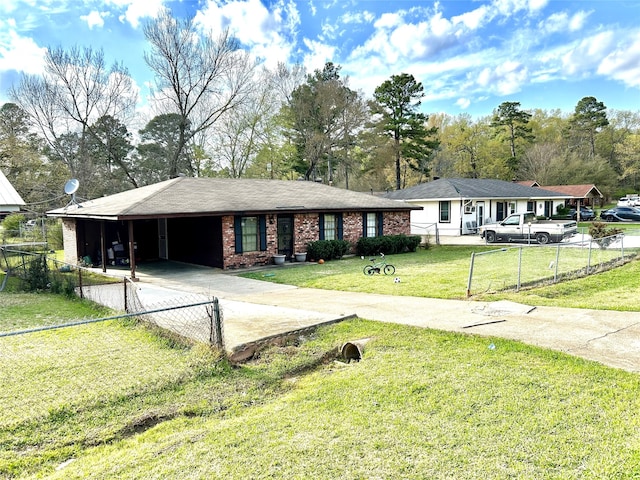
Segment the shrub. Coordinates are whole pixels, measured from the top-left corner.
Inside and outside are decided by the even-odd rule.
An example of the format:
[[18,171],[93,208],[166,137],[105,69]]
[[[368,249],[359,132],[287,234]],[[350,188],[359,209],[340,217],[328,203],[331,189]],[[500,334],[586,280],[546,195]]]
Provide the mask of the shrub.
[[29,262],[26,274],[26,287],[28,291],[42,291],[49,288],[49,271],[47,265],[47,260],[45,255],[39,255]]
[[5,218],[2,222],[3,229],[6,236],[18,236],[20,232],[20,226],[25,220],[25,215],[17,213],[12,213]]
[[623,232],[621,229],[614,227],[608,227],[607,223],[601,222],[593,222],[589,227],[589,234],[599,246],[599,247],[603,249],[607,247],[615,240],[615,236]]
[[307,243],[307,254],[310,259],[314,260],[325,259],[323,260],[339,259],[349,252],[351,246],[349,242],[344,240],[320,240]]
[[388,254],[393,254],[409,252],[415,252],[421,241],[421,236],[408,236],[401,234],[399,235],[391,235],[376,237],[361,237],[356,246],[356,254],[363,256],[367,256],[376,255],[381,253]]

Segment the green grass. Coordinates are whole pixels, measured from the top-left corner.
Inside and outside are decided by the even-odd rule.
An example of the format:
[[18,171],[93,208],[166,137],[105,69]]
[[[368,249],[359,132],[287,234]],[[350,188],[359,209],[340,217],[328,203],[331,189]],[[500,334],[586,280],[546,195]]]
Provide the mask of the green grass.
[[[471,254],[490,251],[497,253],[489,255],[478,255],[472,286],[475,300],[510,299],[536,305],[549,305],[632,311],[640,310],[640,302],[637,295],[640,270],[640,261],[636,260],[611,270],[530,290],[510,291],[495,293],[495,288],[501,281],[512,287],[517,283],[517,272],[518,248],[513,248],[503,252],[497,247],[440,246],[412,253],[389,256],[387,261],[397,268],[394,276],[379,275],[365,276],[362,271],[368,260],[355,257],[318,264],[269,269],[242,274],[246,277],[304,287],[346,291],[451,299],[466,298]],[[553,279],[554,269],[548,266],[556,260],[556,247],[523,249],[522,285],[535,278]],[[562,249],[561,275],[575,276],[574,270],[586,265],[588,252],[583,249]],[[591,266],[608,261],[615,251],[593,249]],[[395,275],[401,279],[401,283],[393,283]]]
[[[110,375],[110,392],[69,399],[62,391],[49,411],[8,422],[2,410],[0,473],[51,478],[180,478],[311,478],[322,479],[349,478],[629,478],[640,474],[640,421],[639,376],[515,342],[354,320],[323,328],[299,344],[270,348],[242,368],[231,368],[221,359],[198,360],[202,352],[167,344],[132,326],[114,324],[92,327],[67,337],[67,343],[85,335],[103,336],[108,328],[128,339],[128,346],[146,351],[144,372],[126,368],[129,362],[121,352],[110,354],[91,368],[81,369],[76,380],[101,389],[104,374]],[[368,337],[363,360],[359,363],[321,362],[324,355],[345,341]],[[15,401],[38,397],[34,384]],[[82,364],[84,353],[70,351],[70,363]],[[63,380],[62,371],[51,373],[51,383]],[[38,341],[55,344],[56,336],[43,336]],[[114,372],[107,365],[126,362]],[[23,380],[32,385],[31,374]]]
[[[574,357],[505,340],[429,330],[356,319],[333,325],[287,345],[269,348],[244,366],[234,366],[206,347],[187,347],[135,323],[114,321],[0,339],[0,478],[253,478],[258,479],[307,478],[328,479],[341,478],[514,478],[611,479],[640,477],[640,376]],[[453,279],[466,281],[470,247],[439,247],[419,253],[392,256],[403,282],[399,284],[384,276],[365,277],[361,272],[366,262],[358,258],[255,272],[253,277],[307,286],[397,293],[399,287],[423,296],[454,295]],[[640,261],[634,261],[608,272],[524,292],[484,295],[479,299],[509,299],[531,304],[639,310],[637,296]],[[49,323],[52,316],[60,320],[104,316],[105,311],[91,304],[52,295],[0,293],[0,331]],[[369,337],[362,362],[347,364],[335,360],[336,350],[344,341]]]

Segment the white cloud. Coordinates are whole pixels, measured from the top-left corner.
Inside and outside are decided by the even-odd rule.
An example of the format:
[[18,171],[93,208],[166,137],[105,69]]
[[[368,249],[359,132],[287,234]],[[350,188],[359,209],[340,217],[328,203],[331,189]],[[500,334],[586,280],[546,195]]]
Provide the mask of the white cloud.
[[612,31],[606,31],[584,39],[572,48],[562,59],[562,69],[566,76],[581,76],[593,71],[608,54],[614,45],[616,37]]
[[467,98],[461,97],[463,98],[459,98],[454,104],[462,109],[467,109],[471,104],[471,100]]
[[522,85],[527,80],[528,76],[527,68],[519,62],[513,61],[507,61],[494,68],[486,67],[480,73],[477,79],[477,83],[482,89],[490,91],[503,96],[512,94],[520,91]]
[[461,23],[467,28],[471,30],[476,30],[482,26],[483,26],[489,15],[488,6],[484,5],[474,10],[457,16],[452,17],[452,23],[456,25]]
[[289,59],[295,45],[296,30],[300,22],[299,12],[293,0],[281,0],[272,4],[269,11],[260,0],[237,0],[222,4],[219,0],[208,0],[205,6],[195,15],[195,21],[206,31],[217,33],[228,27],[233,35],[250,51],[252,55],[263,60],[267,66],[274,66],[278,62],[284,62]]
[[125,12],[119,16],[120,21],[129,23],[133,28],[137,28],[143,18],[155,18],[162,9],[164,4],[164,0],[105,0],[105,4],[115,6],[121,10],[125,8]]
[[538,26],[539,30],[552,34],[553,33],[562,33],[567,31],[574,32],[582,30],[588,18],[592,12],[580,11],[571,16],[565,11],[552,13],[548,18],[543,21],[539,22]]
[[80,19],[86,22],[90,30],[96,27],[100,27],[100,28],[104,26],[104,18],[109,16],[109,12],[99,12],[94,10],[88,15],[84,15],[80,16]]
[[569,24],[569,30],[573,32],[576,31],[582,30],[588,18],[593,12],[579,11],[571,17]]
[[46,48],[38,46],[32,38],[19,36],[13,29],[6,34],[0,34],[0,71],[8,71],[13,70],[30,74],[39,74],[43,72],[45,52],[46,54]]
[[302,63],[306,70],[309,72],[316,70],[322,70],[327,61],[334,61],[336,52],[336,47],[315,41],[304,38],[304,43],[310,52],[306,54]]
[[401,15],[397,13],[383,13],[378,20],[374,22],[374,27],[377,29],[386,29],[396,27],[404,23],[404,21]]
[[369,11],[365,10],[366,11],[354,12],[348,12],[344,14],[339,18],[339,22],[343,24],[368,24],[373,22],[375,18],[375,14]]
[[640,33],[636,33],[634,39],[629,43],[624,45],[609,53],[602,61],[596,70],[598,74],[621,81],[627,86],[636,87],[640,87]]

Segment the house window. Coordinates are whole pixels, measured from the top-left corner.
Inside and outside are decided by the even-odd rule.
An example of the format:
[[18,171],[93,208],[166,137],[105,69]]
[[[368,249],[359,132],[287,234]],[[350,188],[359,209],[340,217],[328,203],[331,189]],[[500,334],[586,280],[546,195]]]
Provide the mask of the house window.
[[254,251],[258,250],[258,217],[242,217],[241,223],[242,237],[242,248],[243,252]]
[[383,235],[383,212],[365,212],[363,215],[363,237],[374,237]]
[[337,239],[336,224],[336,216],[333,214],[326,214],[324,217],[324,234],[325,240],[333,240]]
[[256,251],[262,251],[266,250],[266,217],[262,215],[260,216],[249,216],[245,217],[239,216],[235,217],[234,221],[235,239],[235,252],[240,253]]
[[442,223],[449,223],[450,221],[450,201],[440,201],[439,204],[439,222]]
[[319,240],[335,240],[342,239],[343,232],[342,229],[342,214],[320,214],[319,219]]
[[516,212],[516,202],[510,202],[509,205],[509,213],[512,214]]

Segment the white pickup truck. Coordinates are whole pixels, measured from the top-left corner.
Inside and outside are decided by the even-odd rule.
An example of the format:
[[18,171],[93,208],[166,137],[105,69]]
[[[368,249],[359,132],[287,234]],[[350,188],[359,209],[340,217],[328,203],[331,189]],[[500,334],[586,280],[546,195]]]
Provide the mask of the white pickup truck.
[[479,229],[481,236],[489,243],[500,241],[506,242],[515,241],[529,241],[534,240],[540,244],[546,244],[552,242],[559,242],[574,235],[577,231],[577,225],[576,221],[566,221],[538,220],[534,212],[526,212],[522,213],[515,213],[510,215],[500,222],[482,225]]

